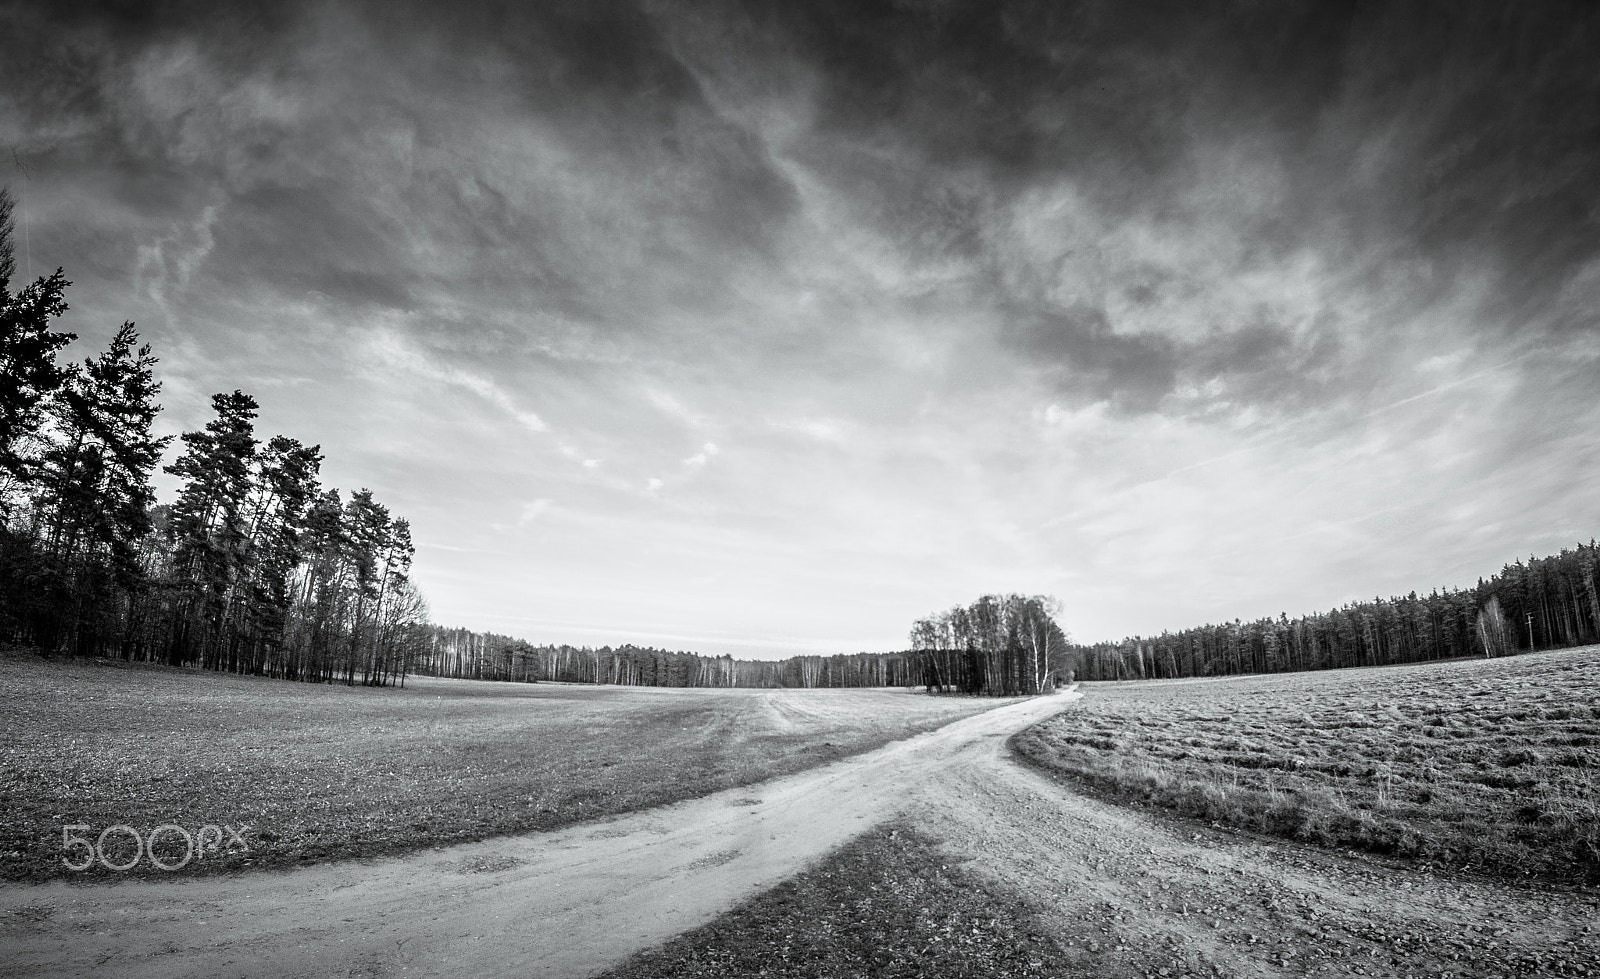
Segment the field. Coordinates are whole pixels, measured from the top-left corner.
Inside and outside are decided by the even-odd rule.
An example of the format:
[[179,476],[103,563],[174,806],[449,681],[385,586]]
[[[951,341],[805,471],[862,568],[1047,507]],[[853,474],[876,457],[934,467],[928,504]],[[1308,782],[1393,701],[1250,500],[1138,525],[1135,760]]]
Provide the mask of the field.
[[[797,771],[991,708],[994,702],[917,697],[902,691],[755,691],[500,684],[413,678],[404,690],[308,685],[195,671],[91,661],[46,662],[29,653],[0,654],[0,871],[9,880],[86,879],[161,873],[145,862],[116,875],[97,864],[78,874],[63,867],[63,826],[83,825],[91,843],[109,826],[126,825],[142,834],[168,823],[194,834],[204,825],[217,826],[215,854],[185,865],[183,875],[384,855],[553,827],[696,796]],[[118,830],[105,840],[111,864],[126,863],[132,839]],[[180,835],[168,830],[155,852],[171,863],[185,853]],[[221,829],[244,829],[242,847]]]
[[1600,647],[1496,660],[1245,678],[1086,685],[1082,705],[1014,738],[1014,746],[1027,760],[1112,800],[1150,803],[1218,824],[1305,841],[1385,853],[1507,877],[1596,884],[1600,876]]

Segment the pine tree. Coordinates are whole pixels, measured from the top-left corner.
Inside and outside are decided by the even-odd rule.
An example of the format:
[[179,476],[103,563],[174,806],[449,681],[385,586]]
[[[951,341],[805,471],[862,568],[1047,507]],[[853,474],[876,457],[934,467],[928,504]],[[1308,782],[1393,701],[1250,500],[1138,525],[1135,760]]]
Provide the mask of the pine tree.
[[153,372],[157,361],[147,345],[141,346],[132,323],[123,324],[104,353],[67,372],[67,384],[47,402],[48,423],[33,476],[36,544],[43,569],[41,619],[35,626],[35,640],[50,649],[63,642],[83,653],[95,651],[109,630],[121,597],[143,585],[140,545],[150,531],[154,493],[149,479],[169,439],[155,437],[151,431],[160,406],[154,401],[161,387]]
[[241,668],[250,672],[280,675],[285,668],[281,656],[292,598],[292,578],[302,559],[302,539],[308,512],[319,491],[317,479],[322,458],[319,446],[304,446],[295,439],[275,435],[257,454],[252,470],[250,490],[245,505],[247,551],[240,570],[241,585],[234,589],[227,617],[239,638],[246,664]]
[[10,279],[15,267],[12,257],[12,202],[8,191],[0,187],[0,520],[10,516],[34,476],[31,451],[41,434],[43,403],[66,382],[68,374],[56,361],[57,352],[77,337],[73,333],[52,330],[52,321],[60,318],[68,308],[63,292],[70,284],[61,269],[28,285],[14,295],[10,290]]
[[73,371],[67,384],[52,406],[52,440],[41,456],[37,500],[46,553],[68,560],[80,554],[102,555],[124,587],[139,578],[136,544],[149,531],[154,492],[149,480],[170,437],[155,437],[151,431],[160,407],[155,401],[161,386],[153,371],[157,362],[148,345],[138,345],[138,335],[131,323],[122,325],[105,352]]
[[252,397],[237,391],[213,396],[212,404],[217,416],[201,431],[182,434],[186,452],[164,471],[186,480],[171,513],[170,530],[177,603],[171,652],[174,662],[181,662],[197,649],[205,658],[205,666],[216,668],[221,646],[225,616],[238,573],[244,563],[248,536],[242,508],[250,487],[251,464],[258,450],[253,425],[258,405]]

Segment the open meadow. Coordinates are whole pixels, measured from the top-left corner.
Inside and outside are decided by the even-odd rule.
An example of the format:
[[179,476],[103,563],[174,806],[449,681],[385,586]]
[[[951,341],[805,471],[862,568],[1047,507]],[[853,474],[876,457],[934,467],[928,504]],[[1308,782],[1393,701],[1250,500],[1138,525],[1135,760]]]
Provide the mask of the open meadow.
[[[378,856],[501,835],[547,829],[762,781],[869,749],[995,707],[995,701],[921,697],[898,690],[740,690],[536,685],[411,678],[404,690],[300,684],[199,671],[86,660],[46,661],[31,653],[0,654],[0,865],[5,879],[26,881],[160,875],[146,860],[119,874],[98,864],[78,873],[64,867],[63,826],[94,843],[109,826],[127,826],[145,837],[157,826],[234,828],[244,843],[218,832],[214,854],[185,864],[182,875]],[[117,830],[102,847],[114,867],[136,859],[130,835]],[[169,864],[184,857],[183,836],[170,830],[161,835],[154,852]]]
[[1594,884],[1600,881],[1600,646],[1499,659],[1237,678],[1089,684],[1079,706],[1015,737],[1014,748],[1029,761],[1111,800],[1153,804],[1218,824],[1306,841],[1391,854],[1507,877]]

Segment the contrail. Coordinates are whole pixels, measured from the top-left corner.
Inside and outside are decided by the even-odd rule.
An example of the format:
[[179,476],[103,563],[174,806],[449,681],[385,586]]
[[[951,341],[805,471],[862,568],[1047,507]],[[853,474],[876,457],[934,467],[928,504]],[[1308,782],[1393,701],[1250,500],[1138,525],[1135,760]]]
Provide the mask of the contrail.
[[1362,418],[1371,418],[1394,409],[1455,387],[1521,361],[1532,355],[1535,351],[1530,349],[1504,362],[1455,379],[1418,394],[1407,397],[1368,412]]

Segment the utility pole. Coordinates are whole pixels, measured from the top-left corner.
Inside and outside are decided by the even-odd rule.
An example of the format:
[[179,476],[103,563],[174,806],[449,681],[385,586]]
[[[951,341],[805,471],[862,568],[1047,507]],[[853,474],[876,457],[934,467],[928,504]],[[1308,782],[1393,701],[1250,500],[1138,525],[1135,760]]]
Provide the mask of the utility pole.
[[1531,610],[1526,613],[1526,617],[1530,646],[1530,652],[1534,650],[1533,618],[1534,614]]

